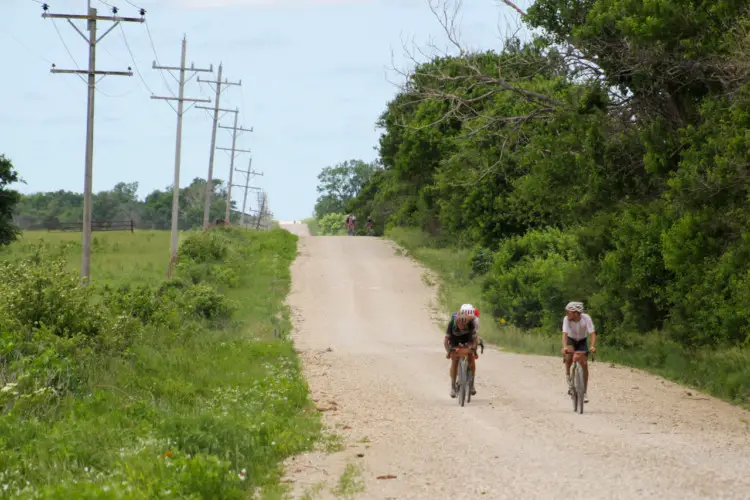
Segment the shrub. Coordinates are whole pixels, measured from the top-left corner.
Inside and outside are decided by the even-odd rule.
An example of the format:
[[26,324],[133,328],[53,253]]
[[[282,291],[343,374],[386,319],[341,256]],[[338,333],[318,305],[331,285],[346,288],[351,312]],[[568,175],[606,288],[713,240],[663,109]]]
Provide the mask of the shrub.
[[79,334],[91,337],[96,336],[107,324],[105,314],[101,307],[92,300],[93,287],[80,287],[80,277],[75,273],[68,271],[64,259],[57,259],[49,262],[36,256],[16,263],[0,262],[0,274],[3,278],[0,288],[0,312],[5,311],[4,316],[25,331],[30,332],[43,326],[56,335],[62,337],[71,337]]
[[318,220],[319,235],[342,235],[346,234],[345,222],[346,218],[346,214],[340,213],[332,213],[324,216]]
[[203,318],[211,320],[223,320],[228,319],[236,308],[235,303],[219,292],[213,287],[206,284],[197,284],[189,287],[185,290],[182,301],[187,310]]
[[475,248],[470,257],[471,273],[471,278],[487,274],[491,268],[494,261],[492,250],[482,247]]
[[179,248],[179,254],[180,260],[187,259],[196,263],[217,262],[223,260],[229,252],[228,246],[220,232],[216,231],[207,231],[203,232],[194,232],[184,239]]
[[[521,237],[514,237],[505,242],[494,256],[494,264],[484,286],[485,295],[496,317],[503,317],[513,324],[523,328],[534,328],[543,327],[547,330],[557,331],[565,304],[574,299],[586,300],[589,284],[582,273],[584,266],[579,256],[580,250],[574,235],[554,229],[538,231],[532,231]],[[589,282],[594,279],[588,275]]]

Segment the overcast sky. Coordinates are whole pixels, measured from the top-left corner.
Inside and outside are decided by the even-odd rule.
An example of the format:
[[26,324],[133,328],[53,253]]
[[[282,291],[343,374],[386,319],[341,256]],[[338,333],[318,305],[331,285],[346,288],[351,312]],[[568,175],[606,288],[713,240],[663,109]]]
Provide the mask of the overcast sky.
[[[139,197],[172,184],[174,163],[176,115],[166,102],[148,98],[178,91],[171,75],[151,69],[156,55],[162,65],[179,66],[181,38],[188,36],[188,61],[199,67],[214,65],[214,74],[200,73],[201,78],[215,79],[219,62],[224,62],[224,75],[232,81],[242,80],[242,87],[230,87],[222,98],[222,107],[240,107],[240,124],[255,131],[239,137],[238,148],[252,150],[253,168],[266,174],[253,182],[268,191],[270,206],[277,218],[285,220],[310,216],[316,197],[316,176],[323,167],[349,159],[375,160],[379,134],[374,122],[394,96],[401,78],[391,67],[409,68],[402,41],[412,41],[424,48],[430,40],[448,50],[447,41],[426,0],[130,0],[147,11],[147,25],[127,22],[116,28],[98,45],[97,64],[99,70],[124,71],[130,65],[137,74],[132,77],[106,77],[97,86],[93,190],[111,189],[118,181],[139,182]],[[0,61],[4,75],[0,82],[0,152],[10,158],[26,183],[16,187],[25,193],[62,189],[83,192],[86,112],[86,85],[76,76],[49,73],[52,62],[62,69],[86,68],[87,45],[66,21],[41,19],[41,3],[34,0],[0,0]],[[492,0],[466,0],[462,10],[461,31],[463,43],[472,48],[498,48],[503,27],[519,23],[516,13]],[[181,185],[187,185],[194,177],[206,177],[210,145],[211,121],[205,110],[193,109],[184,114]],[[84,13],[88,0],[49,0],[50,13]],[[194,80],[186,86],[186,97],[214,98],[211,88]],[[228,179],[229,154],[217,150],[214,177]],[[106,0],[120,9],[120,16],[138,16],[127,0]],[[231,147],[231,132],[219,128],[217,146]],[[109,14],[110,7],[100,0],[91,0],[101,16]],[[250,154],[238,154],[236,166],[246,169]],[[242,191],[235,188],[232,197],[241,204]],[[223,118],[222,125],[231,126],[232,115]],[[531,0],[518,2],[525,9]],[[110,25],[102,21],[100,33]],[[235,182],[244,181],[236,173]]]

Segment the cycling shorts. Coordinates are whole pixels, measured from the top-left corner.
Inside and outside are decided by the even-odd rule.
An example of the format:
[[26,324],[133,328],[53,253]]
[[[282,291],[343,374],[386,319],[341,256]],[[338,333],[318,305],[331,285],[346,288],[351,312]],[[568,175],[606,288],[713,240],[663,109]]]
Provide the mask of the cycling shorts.
[[455,336],[457,335],[448,335],[451,348],[452,347],[456,347],[460,344],[469,344],[473,343],[473,338],[475,334],[471,332],[466,334]]
[[570,338],[572,337],[567,337],[567,346],[573,346],[574,352],[581,352],[588,353],[587,337],[581,340],[577,340]]

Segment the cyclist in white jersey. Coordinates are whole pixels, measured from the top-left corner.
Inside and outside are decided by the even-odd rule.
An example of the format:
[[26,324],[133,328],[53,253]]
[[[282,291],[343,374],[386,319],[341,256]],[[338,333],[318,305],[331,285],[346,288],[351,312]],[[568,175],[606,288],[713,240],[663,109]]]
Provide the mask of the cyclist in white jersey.
[[[573,362],[573,353],[580,353],[581,364],[584,371],[584,383],[585,387],[584,396],[584,401],[588,402],[587,390],[589,377],[587,361],[587,356],[589,352],[593,353],[596,352],[596,334],[593,322],[591,318],[588,314],[583,313],[584,307],[583,303],[579,302],[570,302],[566,307],[566,315],[563,320],[562,331],[562,341],[567,380],[570,388],[570,376],[571,366]],[[589,349],[587,340],[591,336],[591,345]]]

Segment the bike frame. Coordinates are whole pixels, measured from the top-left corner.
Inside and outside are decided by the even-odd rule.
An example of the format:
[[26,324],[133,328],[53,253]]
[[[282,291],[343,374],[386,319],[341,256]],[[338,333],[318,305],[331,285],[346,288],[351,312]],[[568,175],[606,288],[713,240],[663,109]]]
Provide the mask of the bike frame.
[[[473,382],[473,375],[468,365],[469,355],[476,359],[475,347],[467,347],[463,344],[458,347],[451,349],[451,360],[458,359],[458,363],[457,383],[459,385],[458,398],[458,402],[460,406],[464,406],[464,401],[470,402],[471,396],[470,386]],[[466,374],[464,377],[464,370]]]
[[[570,376],[570,394],[574,407],[574,412],[582,414],[583,412],[585,389],[585,381],[583,367],[581,360],[584,359],[588,359],[588,353],[579,351],[573,353],[573,357]],[[593,352],[591,355],[591,360],[593,363],[594,357]]]

